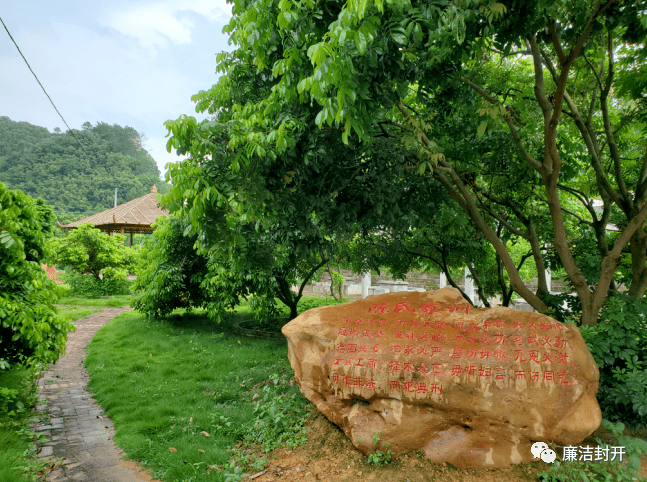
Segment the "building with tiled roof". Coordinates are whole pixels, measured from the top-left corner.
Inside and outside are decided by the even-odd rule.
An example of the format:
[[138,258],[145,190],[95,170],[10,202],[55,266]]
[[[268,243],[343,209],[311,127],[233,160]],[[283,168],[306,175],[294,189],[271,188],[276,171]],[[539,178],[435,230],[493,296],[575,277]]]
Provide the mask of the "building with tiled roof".
[[92,223],[94,227],[109,234],[113,232],[119,232],[123,235],[130,232],[130,243],[132,246],[133,236],[134,233],[152,233],[153,229],[151,226],[159,216],[169,216],[169,211],[158,207],[157,194],[157,187],[153,186],[150,193],[125,203],[102,212],[68,224],[59,226],[65,229],[74,229],[83,224]]

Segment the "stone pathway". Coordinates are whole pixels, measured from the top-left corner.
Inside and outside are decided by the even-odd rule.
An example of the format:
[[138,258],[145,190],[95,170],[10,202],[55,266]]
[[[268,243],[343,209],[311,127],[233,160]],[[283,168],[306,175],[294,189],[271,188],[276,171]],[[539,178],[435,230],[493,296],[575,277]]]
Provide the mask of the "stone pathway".
[[48,404],[39,404],[37,409],[43,416],[40,422],[35,425],[35,430],[47,436],[49,441],[40,444],[39,457],[63,459],[63,464],[50,473],[47,480],[59,482],[78,481],[111,482],[137,482],[152,479],[144,472],[138,472],[134,463],[121,460],[121,453],[112,440],[114,433],[112,423],[104,414],[101,408],[86,389],[89,376],[82,363],[87,354],[86,348],[97,330],[118,315],[131,308],[105,308],[101,311],[75,321],[76,331],[69,333],[66,353],[62,355],[57,363],[49,366],[37,383],[40,389],[39,398]]

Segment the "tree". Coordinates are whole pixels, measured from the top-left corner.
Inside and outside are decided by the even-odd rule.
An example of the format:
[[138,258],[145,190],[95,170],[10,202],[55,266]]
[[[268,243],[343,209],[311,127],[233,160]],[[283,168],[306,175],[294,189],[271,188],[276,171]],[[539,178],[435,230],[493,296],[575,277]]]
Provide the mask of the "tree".
[[[459,285],[462,279],[465,267],[469,267],[479,297],[483,305],[489,307],[489,298],[502,292],[502,305],[508,306],[510,298],[507,282],[491,247],[471,226],[469,218],[455,204],[447,203],[439,206],[434,210],[432,222],[411,216],[407,228],[393,228],[359,237],[355,240],[353,252],[350,258],[355,261],[355,271],[361,271],[359,260],[364,259],[371,260],[371,269],[378,270],[382,267],[387,267],[394,278],[404,279],[407,273],[414,269],[444,273],[449,285],[460,291],[466,300],[472,301]],[[526,254],[518,261],[521,266],[530,255]],[[455,278],[458,272],[461,278]]]
[[124,279],[127,274],[127,268],[131,262],[130,250],[124,246],[125,236],[119,235],[110,236],[93,227],[92,223],[87,223],[71,231],[64,238],[53,238],[47,243],[50,256],[55,263],[70,268],[78,274],[90,274],[97,280],[104,278],[119,278]]
[[[133,307],[144,313],[156,316],[165,316],[177,308],[206,307],[210,318],[219,321],[225,312],[232,309],[240,303],[241,299],[251,299],[253,309],[259,317],[266,318],[276,316],[275,301],[276,297],[289,308],[291,318],[298,316],[298,303],[308,280],[328,261],[311,252],[299,257],[287,247],[288,240],[277,238],[278,229],[271,232],[256,232],[252,226],[241,227],[239,243],[220,247],[216,249],[202,248],[209,256],[198,253],[198,246],[206,246],[192,231],[190,223],[177,212],[167,219],[161,219],[157,224],[153,235],[144,246],[138,260],[138,276],[135,287],[141,291]],[[291,288],[297,281],[300,285],[298,292],[294,293]],[[298,238],[299,234],[291,230],[290,236]]]
[[[259,218],[269,193],[263,191],[256,169],[301,148],[304,160],[314,151],[312,121],[320,128],[337,128],[348,146],[357,146],[356,139],[369,146],[379,136],[393,137],[406,147],[411,163],[442,185],[494,249],[509,276],[511,288],[541,312],[546,310],[544,269],[547,250],[553,250],[582,302],[582,324],[593,325],[612,285],[624,248],[629,246],[632,270],[630,294],[641,297],[647,287],[647,234],[643,226],[647,211],[647,163],[644,136],[637,135],[644,127],[643,93],[632,85],[644,85],[645,28],[639,19],[644,5],[616,0],[587,4],[580,2],[417,2],[413,1],[325,3],[259,0],[235,2],[228,30],[237,51],[217,56],[222,77],[212,89],[194,96],[199,108],[217,114],[217,118],[200,124],[187,117],[166,124],[173,136],[168,143],[191,152],[208,150],[210,135],[225,132],[228,145],[236,155],[230,158],[231,182],[245,180],[255,194],[237,193],[230,205],[233,212]],[[476,138],[498,136],[514,148],[507,157],[519,182],[510,197],[490,189],[499,179],[482,175],[499,151],[481,150],[483,156],[466,159],[451,149],[443,132],[453,124],[463,126],[453,147],[467,147]],[[566,215],[590,227],[595,233],[599,254],[597,279],[588,281],[577,261]],[[498,226],[529,241],[539,277],[539,289],[534,294],[523,281]],[[582,202],[584,217],[566,208],[564,199],[570,196]],[[608,234],[605,229],[614,211],[619,218],[619,235]],[[550,216],[547,231],[535,214],[537,205]],[[601,215],[593,209],[593,199],[600,197],[604,204]],[[585,177],[575,175],[584,167]]]
[[[206,188],[213,194],[209,203],[205,204],[201,198],[201,186],[196,186],[195,179],[203,179],[205,169],[213,180],[226,173],[218,173],[218,164],[204,164],[193,156],[171,167],[173,182],[173,187],[164,200],[178,216],[185,216],[190,223],[183,233],[196,237],[195,247],[199,253],[209,258],[209,272],[201,287],[211,293],[207,305],[210,318],[219,319],[225,311],[237,305],[241,298],[251,297],[253,308],[261,317],[275,316],[275,297],[289,308],[291,319],[298,315],[298,304],[307,283],[330,259],[335,248],[334,237],[330,236],[318,225],[317,220],[308,209],[301,209],[292,202],[279,203],[282,212],[264,224],[232,218],[223,207],[222,199],[213,185]],[[197,201],[201,204],[202,210],[194,208]],[[291,290],[296,284],[298,288],[296,293]],[[281,178],[282,187],[287,182]]]
[[46,260],[45,251],[45,238],[42,228],[47,222],[42,216],[43,211],[31,198],[20,191],[10,191],[0,182],[0,370],[13,363],[26,361],[31,357],[47,363],[57,360],[60,353],[64,351],[68,331],[73,329],[73,325],[58,318],[53,304],[59,297],[53,281],[49,280],[41,265]]
[[51,137],[51,135],[46,128],[32,125],[26,122],[14,122],[8,117],[4,116],[0,116],[0,132],[2,132],[0,139],[0,159],[13,155],[17,155],[28,149],[32,146],[41,142]]
[[184,232],[188,225],[187,221],[175,216],[161,217],[155,224],[155,230],[143,246],[137,260],[135,289],[136,297],[133,307],[144,314],[155,316],[165,316],[178,308],[203,307],[208,301],[211,293],[202,286],[208,275],[208,258],[197,253],[194,246],[198,236],[185,236]]

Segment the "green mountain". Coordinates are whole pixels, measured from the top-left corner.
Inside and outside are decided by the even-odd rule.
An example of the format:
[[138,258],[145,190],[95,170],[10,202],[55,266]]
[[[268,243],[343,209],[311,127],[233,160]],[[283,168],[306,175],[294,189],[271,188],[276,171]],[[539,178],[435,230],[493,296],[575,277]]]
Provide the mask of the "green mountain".
[[33,197],[41,197],[59,213],[82,213],[89,214],[102,211],[113,206],[115,188],[118,188],[118,200],[120,204],[149,193],[152,185],[158,185],[158,192],[165,193],[166,187],[160,179],[160,173],[154,160],[142,146],[140,135],[131,127],[98,123],[95,127],[86,122],[81,130],[68,131],[64,133],[50,133],[46,128],[35,126],[25,122],[15,122],[7,117],[0,117],[0,181],[10,189],[19,189]]

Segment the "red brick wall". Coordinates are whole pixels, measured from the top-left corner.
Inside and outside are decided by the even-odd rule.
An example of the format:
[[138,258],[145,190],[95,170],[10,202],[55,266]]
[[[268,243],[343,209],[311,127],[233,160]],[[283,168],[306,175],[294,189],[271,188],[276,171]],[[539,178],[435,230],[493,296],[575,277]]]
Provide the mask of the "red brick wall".
[[47,273],[48,278],[58,283],[63,283],[63,281],[57,279],[57,272],[55,267],[53,266],[48,266],[44,264],[42,266],[43,268]]

